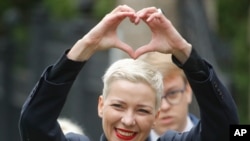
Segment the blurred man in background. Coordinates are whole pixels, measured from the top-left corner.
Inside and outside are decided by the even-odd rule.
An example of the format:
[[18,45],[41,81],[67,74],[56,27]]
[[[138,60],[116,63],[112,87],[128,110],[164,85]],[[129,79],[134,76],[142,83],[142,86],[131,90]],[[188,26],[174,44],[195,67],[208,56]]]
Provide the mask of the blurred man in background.
[[151,130],[150,137],[152,141],[156,141],[158,137],[168,130],[175,130],[179,132],[183,132],[188,131],[198,122],[198,118],[194,115],[189,112],[189,105],[192,101],[192,90],[183,71],[172,62],[170,55],[163,54],[159,53],[153,52],[147,54],[142,57],[142,59],[158,68],[160,72],[161,72],[163,76],[164,86],[164,94],[162,98],[162,101],[160,109],[160,114],[155,123],[154,129]]

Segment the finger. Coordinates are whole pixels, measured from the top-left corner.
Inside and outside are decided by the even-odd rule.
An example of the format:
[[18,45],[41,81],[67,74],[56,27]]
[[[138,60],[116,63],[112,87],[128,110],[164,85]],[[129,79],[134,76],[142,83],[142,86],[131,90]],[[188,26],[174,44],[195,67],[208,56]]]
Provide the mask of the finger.
[[151,14],[159,12],[158,11],[156,7],[147,7],[149,8],[145,8],[137,12],[136,15],[142,19],[148,18]]
[[111,26],[112,28],[116,28],[124,19],[128,17],[129,18],[133,21],[135,21],[133,20],[137,17],[135,17],[135,13],[131,12],[120,12],[113,14],[109,14],[106,18],[106,24],[107,26]]
[[137,19],[136,15],[132,15],[134,16],[129,16],[130,22],[136,24],[140,23],[137,21],[136,22]]
[[117,41],[116,48],[120,49],[127,53],[131,58],[134,58],[134,51],[132,47],[125,43],[121,41]]
[[117,6],[112,12],[111,10],[111,14],[119,12],[131,12],[135,13],[135,10],[132,8],[126,5],[121,5]]
[[141,11],[137,13],[137,16],[140,20],[141,19],[146,23],[148,24],[153,21],[156,22],[160,23],[164,22],[164,21],[166,18],[161,11],[162,10],[157,9],[154,7],[150,8],[149,8]]
[[108,18],[109,16],[112,20],[113,22],[113,20],[117,21],[117,25],[118,24],[127,17],[131,20],[130,21],[134,23],[136,17],[135,12],[135,10],[130,7],[126,5],[120,5],[118,6],[112,11],[108,14]]
[[127,17],[130,18],[131,21],[134,21],[136,18],[136,16],[134,12],[119,12],[119,14],[118,12],[116,16],[121,19],[123,19]]
[[155,7],[146,7],[148,8],[144,8],[140,10],[137,12],[138,16],[141,16],[152,13],[157,12],[157,8]]
[[148,45],[143,45],[145,46],[142,46],[135,51],[134,53],[134,57],[135,59],[146,53],[155,51],[152,49],[153,48]]
[[156,12],[154,13],[153,13],[146,18],[148,19],[144,19],[147,21],[145,22],[150,22],[154,20],[161,21],[162,21],[162,19],[164,15],[162,13]]
[[141,19],[136,13],[135,17],[136,16],[134,23],[137,25],[138,25]]

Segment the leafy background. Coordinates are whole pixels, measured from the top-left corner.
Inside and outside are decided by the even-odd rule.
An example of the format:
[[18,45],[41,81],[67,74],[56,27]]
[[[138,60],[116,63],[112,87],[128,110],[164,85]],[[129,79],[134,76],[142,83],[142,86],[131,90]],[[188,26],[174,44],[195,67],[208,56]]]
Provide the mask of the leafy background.
[[[40,0],[36,1],[30,0],[2,0],[0,3],[0,76],[0,114],[1,112],[0,127],[0,140],[4,140],[15,141],[19,139],[18,127],[17,127],[20,110],[23,102],[42,70],[34,64],[37,62],[33,62],[34,68],[38,68],[37,76],[32,73],[30,60],[35,59],[29,57],[33,49],[31,45],[33,42],[30,38],[34,38],[32,33],[34,24],[32,21],[39,22],[43,25],[55,24],[52,27],[43,29],[54,31],[52,35],[44,35],[56,39],[63,43],[67,42],[68,45],[72,45],[75,40],[79,37],[77,33],[81,34],[79,28],[69,35],[76,33],[77,37],[70,39],[67,35],[65,30],[61,31],[58,27],[65,23],[74,26],[79,24],[73,24],[70,22],[82,19],[91,19],[91,23],[95,23],[99,20],[115,6],[117,1],[111,0]],[[250,43],[250,0],[216,0],[217,20],[218,27],[215,31],[217,35],[224,43],[226,47],[226,58],[227,64],[218,59],[218,61],[221,71],[227,76],[230,81],[230,88],[239,110],[240,120],[241,124],[250,124],[250,85],[249,81],[250,75],[249,51]],[[49,64],[50,60],[44,63],[39,67],[43,68]],[[92,26],[88,21],[86,30]],[[224,50],[216,56],[223,56]],[[35,15],[39,15],[41,17],[36,19]],[[69,105],[68,111],[72,110]],[[57,54],[55,58],[59,58]],[[46,20],[40,20],[41,18]]]

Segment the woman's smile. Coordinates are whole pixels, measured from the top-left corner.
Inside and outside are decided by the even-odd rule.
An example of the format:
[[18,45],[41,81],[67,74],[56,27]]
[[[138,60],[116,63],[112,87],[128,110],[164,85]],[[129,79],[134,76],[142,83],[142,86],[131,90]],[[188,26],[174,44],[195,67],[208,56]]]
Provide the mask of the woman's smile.
[[137,133],[137,132],[127,130],[116,128],[115,127],[116,136],[121,139],[124,140],[132,140],[134,137],[135,139],[135,137]]

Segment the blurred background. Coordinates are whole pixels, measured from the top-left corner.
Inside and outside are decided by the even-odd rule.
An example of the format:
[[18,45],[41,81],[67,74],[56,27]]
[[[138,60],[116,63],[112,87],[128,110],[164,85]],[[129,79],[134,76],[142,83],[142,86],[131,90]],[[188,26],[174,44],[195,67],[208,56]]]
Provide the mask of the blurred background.
[[[232,93],[239,110],[240,120],[241,124],[250,124],[250,85],[249,81],[250,75],[250,57],[249,53],[250,41],[250,1],[248,0],[147,0],[40,0],[1,0],[0,3],[0,141],[16,141],[20,140],[18,128],[18,123],[21,107],[40,75],[47,66],[52,64],[61,56],[65,49],[69,48],[80,38],[85,34],[107,13],[117,5],[122,4],[126,4],[137,10],[144,7],[153,6],[161,8],[179,31],[197,50],[203,57],[213,64],[221,79]],[[95,54],[88,62],[85,68],[82,70],[73,87],[60,117],[66,117],[71,119],[84,128],[85,133],[93,140],[99,140],[99,137],[102,132],[101,121],[97,114],[97,101],[102,89],[101,77],[108,65],[117,59],[127,57],[124,53],[114,49],[114,50],[105,51]],[[150,33],[147,27],[143,23],[136,27],[125,20],[119,27],[118,32],[120,38],[135,48],[147,43],[150,39]],[[194,101],[189,109],[195,114],[199,115],[199,109]]]

